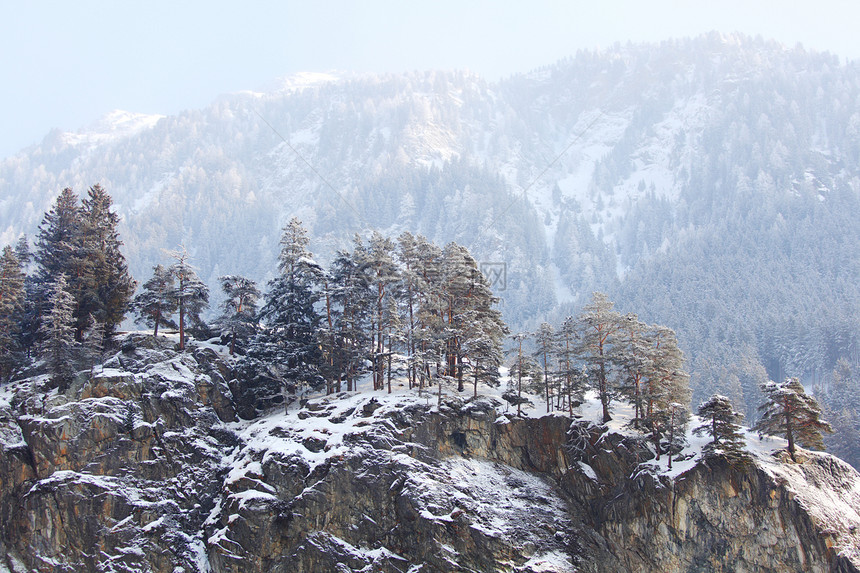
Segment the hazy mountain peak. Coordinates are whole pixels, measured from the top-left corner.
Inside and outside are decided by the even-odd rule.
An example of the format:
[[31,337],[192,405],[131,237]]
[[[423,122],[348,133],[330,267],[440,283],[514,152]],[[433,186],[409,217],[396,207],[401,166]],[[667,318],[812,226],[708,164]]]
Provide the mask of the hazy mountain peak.
[[119,110],[113,110],[88,126],[75,132],[63,132],[62,137],[64,142],[70,145],[103,143],[115,139],[129,137],[154,127],[166,115],[156,114],[148,114]]

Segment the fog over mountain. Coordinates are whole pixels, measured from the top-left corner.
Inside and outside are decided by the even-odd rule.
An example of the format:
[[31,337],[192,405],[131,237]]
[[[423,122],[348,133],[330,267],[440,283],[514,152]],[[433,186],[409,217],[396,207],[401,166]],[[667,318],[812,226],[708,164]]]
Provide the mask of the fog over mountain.
[[264,281],[275,273],[280,230],[292,215],[301,218],[313,239],[311,250],[324,262],[356,234],[373,228],[391,235],[407,230],[423,234],[436,243],[461,242],[495,273],[506,319],[517,328],[532,329],[543,319],[557,324],[598,290],[608,292],[620,310],[638,310],[640,318],[675,327],[693,374],[694,401],[718,389],[754,411],[758,382],[790,374],[825,383],[840,357],[860,365],[860,69],[833,56],[746,37],[713,34],[694,39],[587,52],[493,84],[471,73],[434,71],[384,75],[306,74],[287,78],[267,92],[222,95],[209,107],[166,117],[115,111],[79,133],[52,132],[38,145],[0,162],[0,226],[3,243],[13,243],[22,232],[33,238],[41,217],[67,185],[80,193],[97,182],[109,191],[123,220],[121,232],[132,273],[142,283],[165,257],[163,250],[185,245],[204,279],[214,288],[218,275],[236,272]]

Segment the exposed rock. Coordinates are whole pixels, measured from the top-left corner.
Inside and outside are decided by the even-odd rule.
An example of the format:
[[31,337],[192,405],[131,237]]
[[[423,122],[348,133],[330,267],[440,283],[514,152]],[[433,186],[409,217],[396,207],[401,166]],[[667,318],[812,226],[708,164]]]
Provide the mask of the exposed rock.
[[0,397],[0,549],[10,570],[51,571],[257,572],[366,571],[586,571],[590,572],[799,571],[856,572],[860,556],[860,476],[844,463],[824,454],[804,454],[796,464],[758,457],[739,467],[711,457],[674,479],[657,470],[650,447],[644,440],[611,432],[593,423],[556,416],[525,418],[501,414],[505,405],[494,398],[463,399],[446,397],[437,410],[434,400],[405,396],[345,394],[307,401],[302,410],[286,416],[279,407],[269,418],[237,423],[234,395],[224,381],[231,371],[218,351],[200,346],[180,355],[168,344],[135,336],[108,364],[62,394],[46,394],[38,379],[3,388]]

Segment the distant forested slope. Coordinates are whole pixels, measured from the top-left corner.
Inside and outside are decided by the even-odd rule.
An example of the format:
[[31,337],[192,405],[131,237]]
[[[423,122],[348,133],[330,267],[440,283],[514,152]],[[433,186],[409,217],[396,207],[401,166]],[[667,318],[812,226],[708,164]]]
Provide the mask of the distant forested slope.
[[860,75],[856,64],[758,39],[712,34],[693,39],[584,52],[544,68],[493,83],[464,72],[418,72],[378,76],[309,74],[290,78],[272,92],[223,95],[209,107],[163,118],[116,113],[77,133],[52,132],[38,145],[0,162],[0,228],[4,242],[13,243],[23,231],[32,237],[40,218],[64,186],[82,191],[98,181],[110,192],[123,219],[121,230],[131,271],[140,281],[164,258],[163,249],[184,244],[210,286],[221,274],[238,273],[264,281],[273,270],[281,228],[292,215],[302,219],[323,262],[367,227],[392,235],[404,230],[421,233],[440,245],[453,240],[468,247],[480,261],[504,265],[506,282],[496,284],[507,320],[522,329],[534,329],[543,318],[558,323],[585,303],[594,289],[608,292],[621,310],[638,310],[641,319],[672,326],[690,360],[695,401],[718,388],[754,414],[758,381],[791,374],[826,383],[839,358],[860,365]]

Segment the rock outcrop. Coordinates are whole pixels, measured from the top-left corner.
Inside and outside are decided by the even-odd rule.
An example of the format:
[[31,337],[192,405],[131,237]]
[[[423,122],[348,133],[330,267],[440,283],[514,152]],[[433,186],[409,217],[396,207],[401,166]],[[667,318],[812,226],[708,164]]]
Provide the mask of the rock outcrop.
[[168,345],[137,337],[100,369],[84,377],[64,394],[46,393],[38,377],[0,388],[0,571],[150,571],[154,572],[487,571],[689,572],[700,571],[857,571],[860,558],[860,477],[852,468],[825,454],[805,454],[797,464],[758,454],[745,464],[732,466],[719,458],[701,460],[679,475],[659,470],[645,441],[584,421],[554,415],[535,419],[508,416],[498,400],[445,398],[441,404],[410,394],[344,394],[313,399],[289,414],[278,412],[250,422],[237,419],[229,365],[215,348],[200,346],[179,354]]

